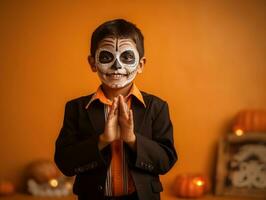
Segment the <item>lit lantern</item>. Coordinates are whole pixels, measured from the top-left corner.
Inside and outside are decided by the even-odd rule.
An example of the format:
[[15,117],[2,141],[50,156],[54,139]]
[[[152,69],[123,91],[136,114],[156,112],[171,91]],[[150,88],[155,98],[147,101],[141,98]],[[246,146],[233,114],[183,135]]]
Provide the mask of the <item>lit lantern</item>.
[[186,174],[185,175],[181,175],[177,176],[174,188],[175,192],[178,197],[193,198],[201,197],[202,196],[209,190],[209,184],[208,179],[204,176],[200,175]]

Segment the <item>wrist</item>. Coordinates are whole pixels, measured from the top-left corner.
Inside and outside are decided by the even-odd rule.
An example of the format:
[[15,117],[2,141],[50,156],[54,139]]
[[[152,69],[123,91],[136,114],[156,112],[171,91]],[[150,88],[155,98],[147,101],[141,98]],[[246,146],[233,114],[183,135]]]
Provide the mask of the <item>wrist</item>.
[[133,143],[135,143],[136,139],[136,137],[134,133],[133,132],[127,135],[130,137],[125,137],[124,140],[124,142],[128,144]]
[[102,134],[100,134],[99,138],[99,142],[108,144],[112,142],[111,140],[106,137],[104,133]]
[[101,150],[111,143],[110,141],[106,140],[106,137],[105,139],[104,134],[102,134],[99,136],[98,147],[100,150]]
[[136,138],[135,133],[130,140],[124,142],[131,148],[134,152],[136,149]]

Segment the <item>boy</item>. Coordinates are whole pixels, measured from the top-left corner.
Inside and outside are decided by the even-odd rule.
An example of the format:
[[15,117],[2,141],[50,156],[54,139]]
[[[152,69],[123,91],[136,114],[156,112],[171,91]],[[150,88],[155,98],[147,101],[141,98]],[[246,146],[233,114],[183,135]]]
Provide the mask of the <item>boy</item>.
[[169,116],[168,103],[157,97],[139,90],[133,81],[137,74],[142,72],[145,63],[143,39],[143,35],[135,25],[122,19],[116,19],[100,25],[94,32],[91,39],[91,54],[88,58],[92,71],[97,73],[102,83],[95,93],[69,101],[66,105],[63,126],[57,139],[54,160],[60,170],[67,176],[76,176],[73,188],[74,194],[78,195],[78,200],[156,200],[160,199],[160,193],[163,189],[158,175],[168,172],[176,161],[177,157],[173,142],[173,130],[171,121]]

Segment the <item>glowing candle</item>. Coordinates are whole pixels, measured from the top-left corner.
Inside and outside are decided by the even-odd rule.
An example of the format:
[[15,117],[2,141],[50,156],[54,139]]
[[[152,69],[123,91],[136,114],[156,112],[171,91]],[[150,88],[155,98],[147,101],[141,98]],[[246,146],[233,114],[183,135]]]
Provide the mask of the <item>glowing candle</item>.
[[52,179],[49,181],[49,185],[52,187],[57,187],[58,185],[58,180],[54,179]]
[[242,131],[244,130],[238,129],[236,131],[235,129],[235,134],[238,136],[242,136],[244,132]]

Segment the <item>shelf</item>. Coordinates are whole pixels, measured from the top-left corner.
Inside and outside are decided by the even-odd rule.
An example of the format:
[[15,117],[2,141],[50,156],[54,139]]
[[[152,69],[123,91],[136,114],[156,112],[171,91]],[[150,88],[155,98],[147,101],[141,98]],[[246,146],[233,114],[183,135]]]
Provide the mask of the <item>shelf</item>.
[[[0,199],[3,200],[77,200],[77,196],[73,195],[68,196],[64,197],[37,197],[26,194],[14,194],[16,195],[8,196],[1,196]],[[236,197],[222,196],[218,196],[208,195],[201,198],[199,198],[197,199],[204,200],[264,200],[264,198],[258,198],[240,197]],[[166,196],[162,195],[161,200],[184,200],[184,199],[171,196],[171,197]]]

